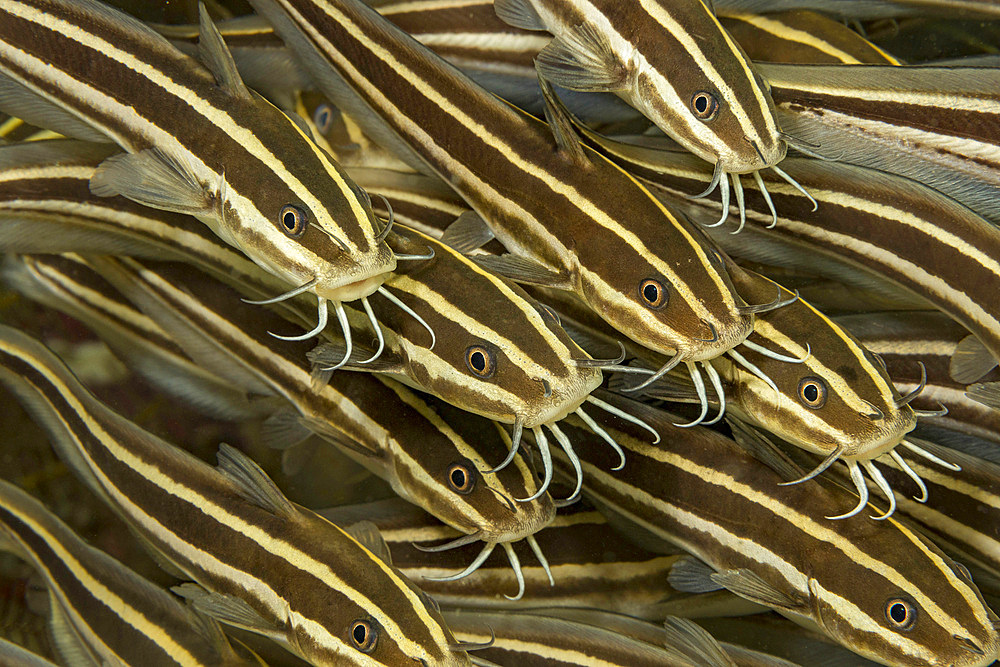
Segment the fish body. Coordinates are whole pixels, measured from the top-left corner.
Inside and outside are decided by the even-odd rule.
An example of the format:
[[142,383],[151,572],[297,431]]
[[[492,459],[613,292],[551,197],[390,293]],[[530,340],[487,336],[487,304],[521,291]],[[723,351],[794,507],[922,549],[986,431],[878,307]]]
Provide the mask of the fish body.
[[244,85],[210,20],[203,14],[202,64],[178,51],[164,38],[136,20],[95,1],[40,0],[36,2],[6,2],[0,10],[0,71],[3,75],[7,107],[29,119],[38,114],[56,130],[85,139],[111,141],[128,152],[104,162],[89,184],[100,195],[124,194],[148,206],[195,215],[226,242],[239,248],[266,270],[295,285],[312,283],[324,317],[326,301],[354,300],[372,293],[395,266],[395,258],[379,236],[381,230],[364,195],[333,160],[314,145],[294,121]]
[[891,518],[878,523],[860,515],[832,522],[824,518],[830,507],[854,502],[843,488],[815,482],[781,487],[791,470],[779,474],[732,441],[704,429],[677,430],[647,413],[642,414],[671,436],[671,451],[637,450],[629,440],[627,469],[615,475],[604,471],[609,461],[587,445],[581,447],[588,483],[585,494],[603,508],[642,531],[685,549],[711,567],[706,571],[694,567],[673,581],[702,582],[702,589],[721,586],[744,597],[769,606],[792,619],[817,628],[842,645],[867,658],[888,665],[989,665],[1000,651],[997,616],[986,607],[978,590],[952,561],[915,530]]
[[48,593],[54,641],[60,654],[71,657],[78,653],[87,656],[97,664],[150,665],[263,665],[261,661],[243,646],[233,647],[215,622],[201,617],[164,590],[158,588],[104,553],[86,543],[34,498],[7,482],[0,482],[0,546],[29,561],[43,579]]
[[644,188],[605,161],[585,152],[583,162],[574,157],[576,141],[557,146],[547,125],[504,104],[446,64],[367,7],[357,2],[261,2],[254,7],[269,19],[337,105],[353,113],[375,141],[387,141],[418,168],[436,173],[461,194],[513,256],[489,263],[491,269],[526,282],[540,282],[576,291],[610,322],[644,345],[696,359],[712,357],[743,339],[753,320],[739,309],[742,304],[702,246],[699,235],[650,198]]
[[200,609],[221,620],[275,639],[298,655],[317,665],[371,664],[410,665],[423,660],[429,664],[469,665],[466,654],[448,649],[453,639],[439,615],[407,580],[377,555],[379,542],[362,537],[371,548],[321,517],[288,501],[258,467],[237,451],[224,445],[220,451],[220,467],[214,468],[148,433],[113,412],[86,391],[58,359],[40,344],[14,329],[3,328],[3,375],[52,435],[57,450],[70,467],[164,557],[202,587],[183,589]]

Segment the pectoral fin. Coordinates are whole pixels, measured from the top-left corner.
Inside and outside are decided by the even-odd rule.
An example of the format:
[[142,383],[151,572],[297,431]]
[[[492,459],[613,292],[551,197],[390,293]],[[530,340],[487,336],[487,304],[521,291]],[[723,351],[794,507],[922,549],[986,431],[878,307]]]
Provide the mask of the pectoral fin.
[[973,335],[969,335],[961,340],[953,353],[950,364],[950,375],[955,381],[965,384],[976,382],[997,365],[997,360],[989,350]]
[[192,172],[184,166],[154,147],[134,154],[121,154],[110,157],[100,164],[90,180],[90,191],[97,196],[111,196],[120,195],[146,206],[158,209],[204,217],[212,212],[212,199]]
[[674,616],[668,616],[664,624],[666,636],[664,643],[666,647],[675,650],[691,660],[693,664],[704,665],[708,667],[736,667],[734,662],[727,654],[717,640],[705,630],[690,620]]
[[452,223],[448,226],[441,238],[441,242],[464,254],[478,249],[495,238],[493,233],[479,214],[470,210],[463,213]]
[[625,89],[628,82],[628,72],[613,49],[607,37],[588,23],[582,23],[570,29],[555,39],[539,52],[535,64],[540,76],[557,85],[567,89],[586,92],[611,92]]
[[766,606],[795,612],[799,612],[808,605],[806,601],[800,594],[792,592],[786,592],[779,590],[767,582],[753,571],[743,568],[738,568],[715,573],[711,575],[711,579],[733,593],[750,601]]
[[550,270],[541,264],[533,260],[509,254],[499,256],[487,255],[478,255],[471,258],[481,267],[491,272],[518,282],[532,284],[563,289],[568,289],[569,280],[567,276]]

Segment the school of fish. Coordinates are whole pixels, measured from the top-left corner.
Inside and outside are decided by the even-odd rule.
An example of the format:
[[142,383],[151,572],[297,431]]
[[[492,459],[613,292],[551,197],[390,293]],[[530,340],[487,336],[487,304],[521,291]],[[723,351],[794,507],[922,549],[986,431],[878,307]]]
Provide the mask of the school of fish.
[[266,665],[684,667],[851,665],[986,667],[1000,654],[1000,452],[1000,4],[985,0],[0,0],[0,665],[86,667]]

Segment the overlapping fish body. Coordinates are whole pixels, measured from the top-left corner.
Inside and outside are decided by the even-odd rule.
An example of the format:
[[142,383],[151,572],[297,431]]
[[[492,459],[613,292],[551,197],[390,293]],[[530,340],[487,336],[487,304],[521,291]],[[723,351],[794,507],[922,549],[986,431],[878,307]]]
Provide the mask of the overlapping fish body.
[[[345,333],[355,328],[377,344],[374,350],[352,342],[359,334],[320,345],[311,356],[322,373],[340,368],[386,373],[459,407],[516,427],[512,451],[516,451],[521,429],[549,429],[562,447],[567,445],[556,424],[568,413],[581,411],[583,402],[596,402],[589,394],[601,381],[601,363],[594,361],[564,333],[557,320],[519,287],[485,270],[452,248],[418,232],[401,230],[391,243],[402,251],[424,253],[390,278],[362,312],[338,307],[344,313]],[[0,242],[7,250],[54,252],[89,249],[100,253],[113,250],[155,257],[159,253],[194,264],[251,297],[267,296],[275,280],[185,216],[146,209],[119,198],[101,198],[86,194],[85,185],[100,158],[100,151],[68,141],[48,146],[7,147],[10,161],[3,185],[7,196],[7,223],[0,232]],[[309,322],[308,307],[293,296],[277,305],[292,321]],[[24,233],[40,221],[68,231],[66,235]],[[544,492],[552,473],[548,465],[546,480],[528,499]]]
[[[92,326],[118,350],[132,347],[132,363],[163,382],[187,387],[187,397],[204,406],[224,399],[208,394],[228,385],[231,393],[283,397],[288,407],[266,406],[265,439],[273,446],[287,448],[315,433],[336,445],[346,454],[388,482],[401,497],[424,508],[457,530],[492,543],[523,539],[551,521],[555,510],[546,493],[534,501],[514,504],[513,499],[535,494],[539,486],[522,457],[494,475],[480,473],[498,463],[507,446],[491,424],[463,414],[461,420],[392,380],[356,373],[337,374],[323,388],[313,388],[311,366],[305,356],[310,343],[280,341],[266,335],[260,326],[282,321],[236,300],[231,290],[188,266],[92,259],[97,268],[151,315],[138,312],[84,261],[67,257],[24,256],[7,262],[4,275],[23,292],[67,311]],[[164,362],[163,357],[173,349],[187,350],[187,364]],[[205,387],[191,365],[215,376],[217,382]],[[168,342],[155,345],[152,333],[158,329]],[[238,405],[228,408],[237,414]]]
[[50,604],[54,642],[60,654],[72,660],[81,654],[96,663],[165,665],[170,664],[207,665],[263,665],[260,659],[242,645],[233,646],[214,621],[200,616],[166,591],[155,586],[101,551],[87,544],[39,502],[8,482],[0,482],[0,532],[3,549],[28,560],[45,582]]
[[72,1],[5,2],[0,17],[0,70],[3,74],[5,110],[73,136],[116,143],[129,153],[106,160],[89,184],[100,195],[122,194],[148,206],[195,215],[228,243],[238,247],[262,267],[294,286],[307,285],[319,300],[319,321],[326,322],[327,304],[367,297],[396,265],[366,197],[331,158],[313,144],[294,121],[244,85],[207,14],[203,12],[201,54],[204,65],[177,50],[167,40],[135,19],[93,0]]
[[483,221],[476,234],[488,229],[514,254],[487,263],[491,269],[525,282],[543,283],[578,292],[611,323],[640,343],[687,360],[709,359],[744,339],[753,320],[695,231],[675,217],[634,180],[568,138],[556,145],[550,127],[508,106],[461,75],[360,2],[258,2],[255,7],[271,21],[337,105],[354,116],[373,139],[390,146],[415,167],[436,172],[465,198]]
[[961,568],[912,528],[891,518],[879,523],[860,515],[832,522],[825,518],[831,506],[847,506],[855,501],[842,488],[812,481],[804,485],[780,486],[799,471],[787,467],[781,475],[729,439],[701,428],[679,430],[669,425],[669,415],[657,420],[650,410],[642,416],[655,423],[672,443],[670,452],[641,445],[614,431],[627,442],[628,464],[618,475],[604,472],[608,459],[581,440],[580,454],[586,462],[586,495],[602,508],[641,531],[683,548],[708,566],[689,563],[672,577],[675,584],[703,590],[722,587],[820,630],[854,652],[886,665],[989,665],[1000,652],[997,618]]
[[252,461],[235,449],[222,445],[217,469],[146,432],[103,405],[79,383],[61,361],[37,341],[9,327],[2,328],[2,377],[48,430],[62,459],[160,554],[203,588],[185,588],[197,607],[226,622],[270,637],[316,665],[373,664],[410,665],[424,659],[428,664],[469,665],[468,656],[460,649],[451,650],[454,640],[440,616],[414,586],[379,556],[379,542],[355,532],[370,548],[344,530],[288,500]]

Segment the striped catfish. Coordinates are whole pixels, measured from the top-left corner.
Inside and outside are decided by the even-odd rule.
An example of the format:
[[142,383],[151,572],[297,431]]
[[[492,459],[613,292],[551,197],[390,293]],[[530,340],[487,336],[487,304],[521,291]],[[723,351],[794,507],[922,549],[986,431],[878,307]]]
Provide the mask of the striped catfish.
[[[376,333],[386,348],[374,364],[353,360],[337,346],[322,345],[309,355],[321,372],[341,368],[386,372],[465,410],[514,426],[515,435],[512,452],[517,450],[521,429],[531,429],[538,436],[545,426],[572,457],[572,447],[563,437],[557,423],[567,414],[581,410],[584,401],[601,404],[589,394],[602,383],[601,366],[607,362],[591,359],[565,332],[557,320],[519,287],[489,271],[442,242],[417,231],[400,229],[418,246],[401,246],[400,251],[414,253],[421,247],[430,248],[433,258],[399,269],[383,286],[397,303],[380,302],[373,305]],[[545,435],[538,439],[544,462],[549,461]],[[545,462],[545,479],[538,493],[544,491],[551,477],[551,466]],[[376,321],[388,330],[383,337]],[[423,327],[434,333],[431,339]]]
[[[809,473],[789,483],[802,483],[822,473],[839,460],[845,464],[860,498],[852,511],[828,518],[841,520],[862,512],[870,497],[863,477],[866,473],[888,499],[893,497],[892,488],[874,462],[894,463],[907,471],[914,484],[923,485],[919,475],[903,462],[897,449],[910,451],[954,472],[961,467],[928,451],[906,435],[915,428],[918,416],[939,416],[942,410],[919,410],[908,405],[925,390],[925,381],[902,396],[892,381],[883,362],[842,327],[801,299],[781,309],[758,318],[746,349],[737,357],[721,357],[711,362],[723,380],[724,391],[721,399],[733,414],[775,434],[791,444],[824,457]],[[731,270],[735,282],[740,286],[739,269]],[[888,519],[895,507],[891,507],[877,519]],[[704,411],[705,396],[696,396]]]
[[322,90],[341,108],[354,115],[373,140],[390,145],[415,166],[435,172],[454,187],[478,214],[463,221],[463,238],[472,246],[496,236],[512,254],[482,261],[492,269],[524,281],[576,291],[611,324],[641,344],[672,355],[671,364],[711,358],[743,340],[751,329],[754,311],[730,288],[723,270],[702,244],[702,237],[657,202],[641,185],[578,143],[567,124],[555,124],[563,140],[553,143],[552,128],[502,102],[457,72],[369,8],[354,0],[256,0],[252,3],[307,65]]
[[291,503],[253,462],[233,448],[223,445],[215,468],[148,433],[111,411],[90,394],[58,359],[40,343],[9,327],[0,329],[0,374],[49,432],[62,459],[147,542],[177,568],[205,588],[183,588],[197,608],[223,622],[267,636],[314,665],[414,665],[469,665],[468,654],[457,644],[436,609],[406,579],[381,558],[378,539],[367,531],[353,531],[365,542],[306,509]]
[[291,119],[244,85],[219,34],[202,8],[201,63],[177,50],[163,37],[132,18],[93,0],[6,0],[0,7],[0,70],[5,110],[79,138],[113,141],[128,152],[104,161],[89,183],[93,193],[103,196],[121,194],[147,206],[194,215],[225,240],[282,280],[317,295],[319,323],[306,337],[317,334],[326,325],[329,301],[340,314],[340,302],[365,298],[377,289],[397,262],[384,240],[389,225],[378,226],[366,195]]
[[[692,617],[752,613],[761,609],[729,594],[709,593],[696,596],[679,593],[668,584],[668,573],[680,556],[656,554],[622,540],[600,513],[581,503],[566,508],[535,537],[548,564],[533,565],[526,561],[521,570],[526,586],[532,589],[530,597],[513,601],[506,594],[512,583],[511,569],[496,555],[492,555],[471,575],[461,581],[442,583],[438,577],[459,566],[476,552],[467,546],[456,549],[448,558],[439,553],[429,554],[416,543],[431,540],[450,540],[461,536],[423,511],[394,499],[358,505],[334,507],[320,513],[337,524],[352,524],[361,520],[373,521],[386,541],[395,565],[444,607],[487,608],[503,612],[528,609],[593,607],[659,622],[671,613]],[[523,548],[517,550],[523,558],[532,555]]]
[[244,647],[232,645],[217,624],[186,607],[174,596],[152,584],[101,551],[87,544],[37,500],[8,482],[0,481],[0,548],[27,560],[41,577],[48,592],[52,634],[57,651],[68,663],[82,656],[94,664],[149,665],[264,665],[261,660]]
[[807,63],[878,64],[900,65],[899,60],[843,24],[822,14],[808,10],[792,10],[773,14],[731,14],[720,18],[720,23],[740,45],[751,59],[768,62]]
[[750,616],[704,619],[698,619],[697,623],[721,641],[767,652],[800,665],[814,664],[834,665],[841,664],[856,667],[874,667],[875,663],[849,652],[819,633],[809,630],[775,614],[758,614]]
[[613,0],[500,0],[496,3],[497,15],[513,25],[530,30],[549,30],[555,37],[536,57],[539,78],[572,90],[617,93],[684,148],[716,166],[709,186],[694,198],[704,198],[719,186],[725,215],[729,214],[730,180],[740,209],[743,201],[740,174],[752,173],[755,183],[762,183],[758,171],[769,168],[793,185],[796,181],[777,165],[785,157],[788,145],[804,148],[804,144],[781,132],[770,92],[741,47],[721,25],[709,3],[702,0],[650,0],[624,3]]
[[1000,99],[1000,69],[983,67],[906,67],[858,65],[811,65],[761,64],[760,71],[769,82],[783,127],[802,139],[823,146],[823,152],[837,160],[898,174],[928,185],[957,200],[993,222],[1000,222],[1000,166],[998,162]]
[[727,15],[734,12],[745,13],[767,13],[795,9],[807,9],[831,14],[839,19],[853,21],[873,19],[902,17],[925,14],[931,14],[951,16],[958,15],[987,18],[1000,16],[1000,9],[993,0],[839,0],[834,3],[823,0],[715,0],[713,4],[720,15]]
[[[834,320],[849,331],[882,360],[900,391],[909,393],[918,387],[922,380],[921,363],[926,370],[926,386],[912,404],[915,408],[931,411],[945,407],[948,414],[928,417],[920,423],[934,428],[934,432],[955,434],[955,438],[941,444],[951,444],[965,434],[1000,445],[1000,414],[966,395],[966,385],[952,380],[949,371],[956,349],[967,336],[967,331],[942,313],[926,311],[914,312],[903,311],[840,316]],[[1000,382],[1000,370],[995,369],[981,380],[989,382]]]
[[540,666],[558,665],[588,667],[629,667],[669,665],[679,667],[788,667],[794,664],[764,654],[717,642],[710,634],[688,619],[672,617],[662,626],[591,610],[581,610],[580,618],[565,617],[557,611],[518,612],[457,609],[444,611],[449,624],[463,641],[490,644],[480,654],[486,659],[509,665]]
[[222,419],[235,420],[249,420],[262,417],[273,411],[273,407],[260,401],[239,383],[235,387],[231,380],[224,380],[191,359],[187,352],[158,324],[137,310],[116,289],[93,272],[80,259],[50,255],[36,257],[8,255],[0,265],[0,273],[6,286],[19,292],[25,297],[62,312],[85,324],[103,340],[115,355],[163,391],[191,404],[203,412]]
[[630,455],[625,470],[615,475],[605,473],[606,457],[602,450],[581,442],[580,452],[587,469],[586,496],[634,530],[681,547],[708,565],[689,562],[672,576],[675,584],[703,590],[722,587],[820,631],[860,655],[886,665],[989,665],[1000,653],[999,619],[984,603],[979,592],[952,561],[917,532],[892,518],[879,523],[858,516],[831,523],[823,518],[830,506],[854,502],[844,489],[815,480],[806,485],[781,486],[796,470],[774,471],[728,438],[704,429],[679,430],[669,424],[671,416],[649,409],[642,413],[671,438],[671,450],[654,449],[619,432]]
[[[962,475],[930,468],[912,457],[906,462],[926,481],[919,494],[910,495],[898,492],[892,502],[897,503],[901,513],[911,519],[946,551],[962,564],[988,573],[993,581],[1000,581],[1000,465],[925,442],[925,448],[962,464]],[[908,473],[894,462],[886,472],[889,481],[897,481],[906,477]],[[994,587],[990,592],[995,595],[1000,592]]]
[[[352,360],[350,346],[318,347],[317,359],[326,370],[381,355],[377,363],[352,363],[350,369],[384,371],[462,408],[524,428],[549,428],[561,446],[572,447],[560,434],[557,423],[567,412],[580,411],[584,400],[604,409],[603,403],[588,394],[600,381],[603,362],[591,360],[562,330],[558,323],[521,289],[489,273],[448,246],[426,237],[404,241],[402,235],[394,235],[391,242],[435,256],[410,271],[401,271],[379,288],[387,303],[374,299],[362,313],[351,308],[351,325],[372,327],[364,333],[381,342],[374,351]],[[145,209],[120,198],[100,198],[80,193],[96,161],[84,146],[69,142],[53,146],[21,147],[18,152],[0,150],[0,165],[9,156],[11,169],[0,170],[0,216],[4,216],[4,199],[9,197],[10,222],[0,226],[0,247],[15,251],[115,251],[148,255],[163,252],[166,258],[193,263],[253,298],[268,292],[272,278],[185,216]],[[280,302],[290,317],[304,319],[308,314],[294,298]],[[40,220],[69,230],[67,235],[35,234]],[[400,306],[415,319],[397,318],[394,308]],[[54,164],[44,160],[60,154],[65,147],[65,157]],[[520,428],[516,429],[511,458],[519,445]],[[383,331],[378,319],[395,329]],[[535,493],[544,492],[547,480]],[[443,341],[436,345],[435,332]]]
[[[597,609],[576,609],[542,610],[529,612],[540,617],[549,616],[612,630],[630,639],[653,645],[666,645],[669,649],[678,650],[699,664],[714,664],[745,667],[790,667],[794,664],[766,652],[746,648],[742,645],[721,642],[701,627],[703,619],[693,622],[683,615],[669,615],[663,623],[655,624],[624,615]],[[729,617],[724,618],[751,618],[775,616],[771,614],[754,614],[749,616]]]
[[[552,521],[556,509],[547,493],[515,505],[513,498],[535,495],[539,484],[521,456],[497,474],[485,475],[479,471],[491,468],[507,444],[491,423],[419,396],[394,381],[365,374],[336,374],[326,386],[314,389],[303,343],[277,341],[260,333],[261,311],[233,304],[230,290],[188,267],[92,259],[95,268],[109,277],[168,330],[200,365],[238,387],[264,395],[277,395],[287,400],[290,407],[278,408],[265,424],[265,439],[275,446],[289,447],[313,433],[338,446],[342,452],[390,484],[400,497],[423,508],[473,542],[484,541],[483,548],[492,550],[498,543],[510,554],[511,542],[524,539],[537,551],[534,534]],[[103,333],[110,325],[142,320],[145,316],[136,312],[85,265],[66,257],[20,257],[18,262],[8,261],[3,273],[31,297],[44,291],[75,307],[68,312],[85,314],[84,320]],[[151,371],[170,377],[172,385],[187,381],[189,368],[164,368],[161,361]],[[131,337],[128,342],[146,352],[155,346]]]
[[[997,227],[964,206],[917,182],[857,166],[791,158],[786,164],[824,206],[813,212],[809,200],[793,188],[772,182],[770,196],[784,205],[781,226],[765,230],[766,210],[760,191],[750,190],[746,203],[754,237],[750,240],[729,240],[725,234],[713,235],[728,251],[768,262],[817,270],[836,278],[868,285],[873,281],[887,281],[914,294],[943,311],[973,333],[961,343],[950,368],[955,379],[967,383],[977,380],[1000,361],[1000,262],[1000,232]],[[612,157],[656,190],[676,197],[697,177],[698,165],[681,153],[627,145],[591,134]],[[714,207],[698,204],[684,205],[684,210],[696,220],[709,220],[715,216]]]

